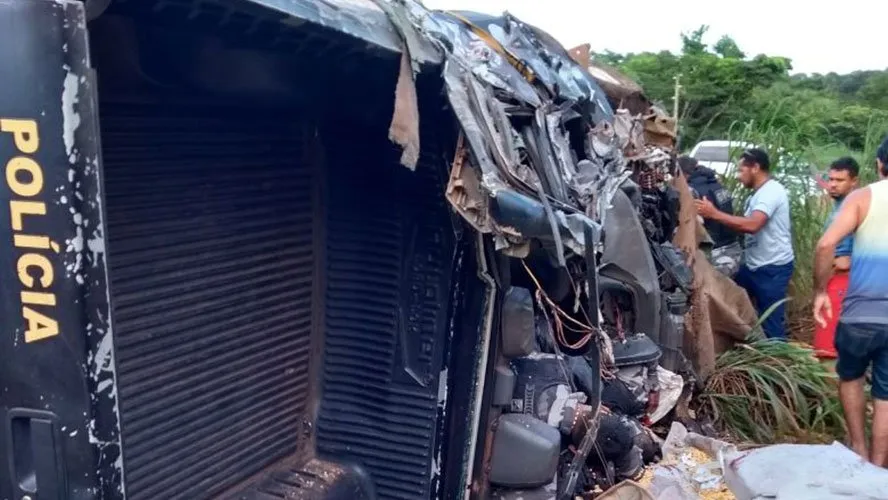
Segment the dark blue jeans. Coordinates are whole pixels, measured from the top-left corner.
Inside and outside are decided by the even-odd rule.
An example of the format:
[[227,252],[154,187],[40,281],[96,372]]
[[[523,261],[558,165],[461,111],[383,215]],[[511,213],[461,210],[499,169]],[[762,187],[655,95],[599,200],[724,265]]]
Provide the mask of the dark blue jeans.
[[[757,311],[760,316],[774,304],[787,296],[789,284],[794,270],[794,262],[782,265],[766,265],[753,270],[744,265],[741,266],[735,278],[736,283],[747,291],[755,306]],[[762,326],[766,336],[771,339],[786,339],[785,320],[785,303],[777,307],[763,322]]]

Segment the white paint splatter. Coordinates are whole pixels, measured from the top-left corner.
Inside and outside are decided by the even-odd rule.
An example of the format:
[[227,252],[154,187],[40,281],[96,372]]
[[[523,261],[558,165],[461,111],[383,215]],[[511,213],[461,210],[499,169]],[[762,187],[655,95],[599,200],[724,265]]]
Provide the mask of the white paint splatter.
[[446,367],[439,373],[438,396],[437,400],[438,402],[438,406],[441,407],[445,406],[446,404],[448,393],[448,370]]
[[96,351],[93,361],[93,377],[97,380],[101,372],[108,371],[113,372],[113,345],[111,333],[105,331],[98,345]]
[[99,445],[100,448],[106,445],[106,443],[96,437],[95,432],[95,419],[90,419],[88,423],[88,439],[90,443],[95,445]]
[[[74,262],[66,264],[66,270],[69,276],[75,274],[83,268],[83,251],[85,247],[85,241],[82,227],[76,226],[76,233],[73,239],[66,240],[66,253],[74,255]],[[72,214],[76,213],[76,209]]]
[[63,126],[63,139],[66,150],[66,155],[70,158],[74,153],[75,133],[81,122],[80,114],[75,111],[75,105],[78,101],[78,93],[79,87],[77,75],[73,73],[66,67],[67,72],[63,84],[63,90],[61,98],[62,104]]
[[97,267],[99,260],[99,256],[105,254],[105,242],[103,234],[103,228],[101,224],[99,224],[93,234],[94,237],[87,241],[87,245],[92,255],[92,261],[93,267]]
[[105,379],[98,383],[97,388],[97,392],[101,393],[113,385],[113,381],[110,379]]

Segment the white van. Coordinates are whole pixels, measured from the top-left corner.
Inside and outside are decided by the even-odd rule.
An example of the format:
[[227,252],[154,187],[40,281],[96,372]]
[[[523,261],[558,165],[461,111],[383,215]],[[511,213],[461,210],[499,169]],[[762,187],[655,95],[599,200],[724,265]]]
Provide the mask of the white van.
[[698,164],[711,169],[721,176],[733,174],[735,170],[735,165],[734,161],[739,152],[746,148],[755,147],[750,143],[744,143],[735,141],[721,140],[708,140],[697,143],[688,155],[697,160]]
[[[708,140],[697,143],[688,155],[697,160],[698,164],[714,170],[719,177],[736,176],[736,160],[743,150],[757,146],[751,143],[725,140]],[[825,183],[813,168],[797,157],[786,153],[780,147],[776,161],[772,160],[778,167],[775,177],[790,190],[794,192],[807,192],[808,196],[817,196],[823,193],[826,188]]]

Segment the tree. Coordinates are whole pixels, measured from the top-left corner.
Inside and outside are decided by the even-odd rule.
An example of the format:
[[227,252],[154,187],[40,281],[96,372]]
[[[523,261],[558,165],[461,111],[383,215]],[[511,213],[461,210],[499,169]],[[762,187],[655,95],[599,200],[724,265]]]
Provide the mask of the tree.
[[882,72],[869,75],[857,90],[856,94],[860,101],[872,107],[884,109],[888,109],[888,72]]
[[763,54],[748,58],[731,36],[723,36],[711,47],[704,41],[709,27],[703,26],[681,35],[682,49],[678,54],[667,51],[621,54],[606,51],[592,57],[597,61],[616,66],[642,86],[649,98],[669,109],[673,101],[675,75],[681,75],[682,92],[679,119],[683,143],[692,144],[702,139],[726,139],[735,123],[752,121],[792,132],[803,142],[822,144],[842,143],[854,149],[862,149],[870,134],[888,131],[888,71],[858,71],[844,75],[834,73],[790,76],[792,61],[788,58]]
[[599,62],[609,66],[618,67],[623,64],[627,57],[632,57],[631,53],[626,56],[606,49],[604,52],[598,53],[593,53],[590,57],[592,61]]
[[744,54],[730,37],[722,37],[711,51],[704,40],[708,27],[702,26],[696,30],[682,35],[682,54],[674,54],[667,51],[656,53],[628,54],[623,59],[619,67],[640,84],[651,99],[663,103],[672,103],[674,91],[674,77],[680,73],[683,90],[681,111],[679,116],[683,135],[688,141],[695,141],[704,136],[716,137],[723,134],[733,122],[743,116],[743,105],[754,88],[771,86],[776,81],[788,78],[788,72],[791,65],[788,59],[776,57],[758,56],[750,60],[740,57]]
[[710,27],[704,24],[697,29],[689,33],[681,33],[682,43],[682,54],[686,55],[699,54],[705,53],[707,49],[707,45],[702,42],[703,38]]
[[734,40],[729,35],[723,35],[713,47],[714,52],[726,58],[745,59],[746,55],[740,49]]

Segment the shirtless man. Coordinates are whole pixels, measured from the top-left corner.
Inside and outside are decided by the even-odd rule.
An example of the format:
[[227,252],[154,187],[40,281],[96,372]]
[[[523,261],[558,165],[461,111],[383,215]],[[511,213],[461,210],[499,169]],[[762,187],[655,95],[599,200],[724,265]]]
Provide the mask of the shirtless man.
[[[836,246],[848,235],[854,234],[850,279],[836,331],[835,346],[838,356],[836,371],[840,379],[839,390],[852,448],[864,458],[879,466],[888,466],[888,278],[888,166],[888,137],[878,149],[876,162],[881,180],[850,194],[843,203],[836,217],[818,243],[815,253],[815,297],[813,311],[815,320],[823,327],[834,314],[832,303],[826,289],[833,270]],[[866,370],[872,365],[872,394],[874,401],[874,412],[871,443],[866,443],[864,381]]]

